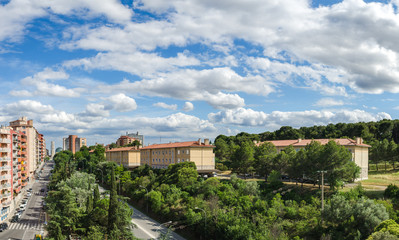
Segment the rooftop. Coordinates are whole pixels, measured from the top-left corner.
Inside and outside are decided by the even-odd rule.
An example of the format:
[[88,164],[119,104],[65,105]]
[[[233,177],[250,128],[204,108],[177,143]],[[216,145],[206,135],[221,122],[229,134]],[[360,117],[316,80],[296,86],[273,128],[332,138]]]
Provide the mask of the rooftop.
[[[356,140],[346,138],[344,139],[306,139],[286,140],[280,140],[266,141],[266,142],[270,142],[277,147],[287,147],[291,145],[295,147],[296,146],[300,147],[299,146],[303,147],[309,144],[313,141],[316,141],[323,145],[327,144],[330,140],[333,140],[338,144],[342,146],[352,146],[367,147],[371,147],[370,145],[364,144],[361,138],[359,138]],[[258,146],[264,142],[262,142],[257,144]]]
[[150,149],[157,149],[166,148],[185,147],[208,147],[212,148],[215,146],[211,145],[206,145],[203,143],[199,143],[199,141],[189,141],[187,142],[178,142],[172,143],[156,144],[147,146],[142,148],[143,150]]

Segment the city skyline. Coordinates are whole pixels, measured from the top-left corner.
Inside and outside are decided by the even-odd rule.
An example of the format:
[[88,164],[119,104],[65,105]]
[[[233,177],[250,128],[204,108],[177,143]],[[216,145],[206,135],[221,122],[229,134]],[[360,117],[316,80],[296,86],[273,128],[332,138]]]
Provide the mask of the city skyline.
[[1,87],[0,123],[4,125],[23,116],[34,120],[36,128],[43,134],[47,142],[55,141],[55,148],[62,146],[62,138],[73,134],[87,138],[87,145],[112,143],[127,132],[144,134],[146,140],[145,144],[213,138],[220,134],[233,135],[243,131],[251,133],[273,131],[282,126],[300,127],[342,122],[377,121],[383,119],[397,119],[399,107],[399,69],[398,64],[399,50],[395,41],[399,32],[398,1],[366,1],[356,0],[334,1],[310,1],[302,0],[274,1],[266,4],[261,1],[161,1],[153,0],[129,1],[105,0],[98,2],[88,1],[0,0],[0,77]]

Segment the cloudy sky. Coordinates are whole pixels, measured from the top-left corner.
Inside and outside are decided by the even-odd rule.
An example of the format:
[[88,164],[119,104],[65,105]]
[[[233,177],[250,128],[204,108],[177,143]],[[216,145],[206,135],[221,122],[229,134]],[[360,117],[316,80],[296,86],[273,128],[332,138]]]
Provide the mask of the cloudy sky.
[[88,144],[114,142],[122,133],[138,131],[146,136],[146,144],[152,143],[213,138],[220,134],[234,135],[242,131],[257,133],[275,130],[282,126],[300,127],[342,122],[374,121],[398,118],[399,102],[399,1],[327,0],[151,0],[0,0],[0,123],[5,125],[21,116],[33,119],[35,127],[45,135],[47,142],[56,141],[56,146],[61,146],[62,137],[73,134],[88,138]]

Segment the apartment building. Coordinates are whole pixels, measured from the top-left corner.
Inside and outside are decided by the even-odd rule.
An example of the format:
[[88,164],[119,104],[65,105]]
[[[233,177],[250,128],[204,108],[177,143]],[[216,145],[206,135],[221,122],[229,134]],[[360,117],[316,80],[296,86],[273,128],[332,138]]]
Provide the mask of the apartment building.
[[[352,156],[352,160],[361,168],[360,177],[358,180],[368,179],[368,160],[369,162],[368,155],[369,157],[368,151],[371,146],[363,143],[363,138],[357,138],[356,140],[345,138],[347,139],[306,139],[286,140],[282,140],[266,141],[273,144],[276,148],[278,153],[280,152],[290,145],[292,145],[296,151],[304,148],[313,141],[316,141],[323,145],[327,144],[330,140],[334,140],[338,144],[347,148],[349,152],[351,152]],[[260,142],[262,143],[257,143],[258,146],[265,142]]]
[[114,148],[106,151],[106,160],[114,162],[127,168],[132,168],[139,167],[140,165],[140,151],[138,147],[122,147],[120,148]]
[[139,138],[137,138],[126,136],[120,136],[116,142],[116,145],[119,147],[124,146],[128,144],[133,143],[135,141],[139,141],[141,145],[142,143]]
[[140,149],[140,157],[142,166],[146,164],[154,168],[167,168],[169,164],[184,162],[194,162],[196,166],[198,171],[210,171],[215,170],[215,156],[213,152],[214,146],[209,144],[209,139],[204,139],[203,143],[200,138],[198,141],[178,142],[173,143],[157,144],[147,146]]
[[33,124],[33,120],[29,120],[28,121],[26,117],[22,117],[17,120],[10,122],[10,127],[15,131],[19,131],[26,135],[26,145],[25,152],[26,160],[24,163],[24,168],[23,172],[26,172],[28,180],[33,176],[37,168],[42,161],[44,161],[45,153],[45,149],[46,149],[44,140],[42,135],[34,128]]
[[10,128],[2,126],[0,129],[0,201],[1,205],[0,216],[0,221],[3,222],[7,217],[10,211],[10,208],[12,196],[12,173],[11,169],[12,163],[12,145],[11,147],[12,139],[11,132]]
[[74,154],[79,151],[82,146],[86,146],[87,143],[86,138],[80,138],[76,135],[70,135],[66,138],[63,138],[63,150],[68,150],[72,152]]

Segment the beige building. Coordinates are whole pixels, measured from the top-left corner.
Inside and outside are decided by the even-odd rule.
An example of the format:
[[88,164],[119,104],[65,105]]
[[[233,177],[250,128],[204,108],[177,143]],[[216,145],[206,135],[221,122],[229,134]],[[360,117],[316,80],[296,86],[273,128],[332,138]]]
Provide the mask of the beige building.
[[26,134],[27,139],[26,140],[26,170],[28,174],[28,178],[32,177],[39,164],[42,160],[42,157],[45,153],[41,154],[41,149],[45,149],[45,145],[44,140],[40,140],[42,135],[39,134],[37,130],[33,126],[33,120],[29,120],[28,121],[26,117],[22,117],[17,120],[10,122],[10,127],[15,131],[20,131]]
[[[363,143],[362,137],[355,140],[349,139],[306,139],[288,140],[284,140],[266,141],[272,143],[276,148],[278,153],[287,147],[291,145],[297,151],[304,148],[313,141],[316,141],[323,145],[327,144],[330,140],[334,140],[338,144],[347,148],[352,155],[352,160],[361,168],[360,177],[358,180],[368,179],[368,150],[371,146]],[[261,142],[257,145],[262,144]]]
[[167,168],[169,164],[184,162],[194,162],[196,166],[198,171],[210,171],[215,170],[215,156],[213,152],[214,146],[209,144],[209,139],[205,139],[202,143],[200,138],[198,141],[180,142],[161,144],[156,144],[148,146],[141,148],[141,164],[143,165],[147,164],[154,168]]
[[134,147],[124,147],[120,148],[116,148],[108,150],[105,152],[106,156],[106,160],[114,162],[127,168],[132,168],[139,167],[140,165],[140,151],[138,148]]

